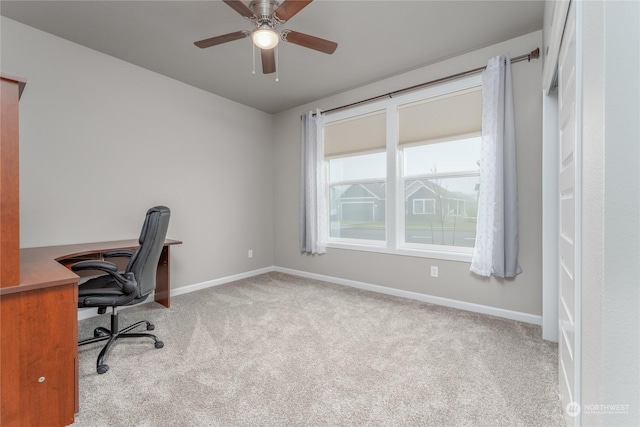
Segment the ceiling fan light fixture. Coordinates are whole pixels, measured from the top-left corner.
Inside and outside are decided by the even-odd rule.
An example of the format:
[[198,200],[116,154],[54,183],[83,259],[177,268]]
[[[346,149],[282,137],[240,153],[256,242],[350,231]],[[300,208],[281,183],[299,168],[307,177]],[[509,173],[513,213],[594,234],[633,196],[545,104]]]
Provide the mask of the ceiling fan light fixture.
[[263,26],[253,31],[252,36],[253,43],[260,49],[272,49],[276,47],[280,41],[280,37],[278,33],[274,30],[267,26]]

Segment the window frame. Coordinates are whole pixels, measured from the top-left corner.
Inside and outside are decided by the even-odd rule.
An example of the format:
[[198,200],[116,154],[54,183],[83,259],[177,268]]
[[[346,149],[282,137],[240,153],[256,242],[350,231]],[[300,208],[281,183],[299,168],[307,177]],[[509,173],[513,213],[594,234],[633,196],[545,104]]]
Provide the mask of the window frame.
[[[403,150],[398,144],[398,108],[403,105],[482,86],[482,78],[479,74],[419,90],[328,114],[325,121],[326,124],[380,111],[386,110],[386,171],[385,240],[375,240],[353,239],[331,237],[329,229],[327,239],[327,247],[334,248],[438,259],[466,262],[470,262],[474,248],[454,246],[406,243],[404,235],[405,207],[403,182],[412,177],[402,176]],[[330,187],[339,183],[331,182],[327,173],[326,191],[329,208]],[[461,171],[454,174],[457,178],[468,173],[475,175],[478,173]],[[339,156],[325,157],[325,166],[328,170],[330,159]],[[330,207],[327,212],[330,216]]]

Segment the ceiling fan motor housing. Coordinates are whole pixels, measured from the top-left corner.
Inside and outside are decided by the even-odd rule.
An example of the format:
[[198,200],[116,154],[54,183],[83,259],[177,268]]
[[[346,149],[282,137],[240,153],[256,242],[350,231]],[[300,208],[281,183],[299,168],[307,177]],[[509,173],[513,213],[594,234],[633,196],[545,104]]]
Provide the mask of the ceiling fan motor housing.
[[280,23],[273,15],[274,12],[280,3],[274,0],[254,0],[249,4],[249,8],[254,12],[255,16],[256,25],[259,26],[266,24],[273,28]]

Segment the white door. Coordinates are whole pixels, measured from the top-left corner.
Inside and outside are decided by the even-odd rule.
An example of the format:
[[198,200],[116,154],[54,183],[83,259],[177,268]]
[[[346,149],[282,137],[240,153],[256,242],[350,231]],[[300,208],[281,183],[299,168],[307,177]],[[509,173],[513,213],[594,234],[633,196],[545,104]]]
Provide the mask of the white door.
[[580,400],[580,243],[580,181],[581,165],[580,102],[577,102],[580,85],[578,71],[576,67],[576,4],[572,1],[567,18],[558,60],[559,136],[559,204],[560,208],[559,219],[559,369],[560,392],[567,426],[580,426],[579,406]]

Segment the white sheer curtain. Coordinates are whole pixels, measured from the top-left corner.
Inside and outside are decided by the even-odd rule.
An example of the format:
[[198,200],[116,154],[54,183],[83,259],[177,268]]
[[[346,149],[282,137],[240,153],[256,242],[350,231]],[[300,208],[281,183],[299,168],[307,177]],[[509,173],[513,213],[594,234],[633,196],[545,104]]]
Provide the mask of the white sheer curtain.
[[318,109],[315,113],[311,111],[303,115],[303,131],[301,173],[300,238],[301,251],[314,254],[322,254],[326,252],[327,223],[327,204],[325,190],[324,145],[324,125],[325,117]]
[[478,207],[476,241],[470,270],[479,275],[511,278],[522,272],[518,262],[518,221],[515,134],[510,56],[505,55],[491,58],[483,74],[483,99],[482,134],[480,164],[480,186]]

